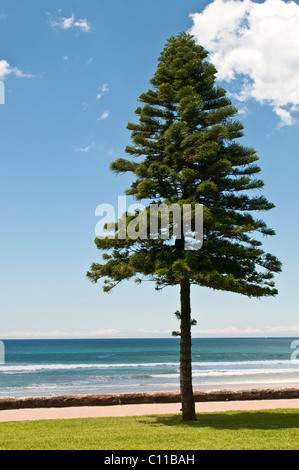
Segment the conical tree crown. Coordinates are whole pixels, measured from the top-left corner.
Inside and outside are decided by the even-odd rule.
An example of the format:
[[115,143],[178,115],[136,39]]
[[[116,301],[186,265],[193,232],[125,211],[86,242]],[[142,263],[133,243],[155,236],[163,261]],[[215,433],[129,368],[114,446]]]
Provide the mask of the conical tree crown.
[[138,98],[142,105],[135,110],[140,122],[127,124],[131,132],[132,144],[125,149],[131,160],[120,158],[111,164],[111,170],[116,173],[131,172],[135,179],[126,193],[140,200],[160,201],[168,205],[175,203],[203,204],[204,208],[204,241],[202,249],[195,251],[184,251],[183,245],[163,240],[119,240],[95,240],[99,249],[114,250],[112,254],[106,255],[107,264],[94,264],[88,275],[95,283],[100,277],[106,277],[107,290],[121,280],[136,276],[151,276],[161,286],[178,284],[185,277],[192,283],[217,289],[232,291],[251,296],[273,295],[277,293],[273,281],[273,274],[281,269],[280,262],[273,256],[263,251],[258,235],[273,235],[274,231],[261,220],[253,217],[251,211],[267,211],[275,206],[264,197],[252,195],[252,190],[263,188],[264,182],[256,177],[260,170],[256,163],[259,159],[254,149],[243,146],[236,140],[243,136],[243,126],[235,117],[237,111],[226,96],[225,90],[216,86],[216,68],[206,60],[208,53],[187,34],[183,33],[169,39],[159,58],[156,72],[150,83],[152,87]]

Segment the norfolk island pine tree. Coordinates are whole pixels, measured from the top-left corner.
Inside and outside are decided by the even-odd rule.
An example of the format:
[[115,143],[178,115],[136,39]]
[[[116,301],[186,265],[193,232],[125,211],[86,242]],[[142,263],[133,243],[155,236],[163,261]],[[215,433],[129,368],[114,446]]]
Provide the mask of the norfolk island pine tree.
[[[131,132],[132,144],[124,149],[131,159],[119,158],[111,164],[110,168],[115,174],[131,172],[135,179],[125,194],[133,195],[136,200],[146,200],[152,203],[179,204],[203,205],[203,244],[200,250],[185,250],[184,235],[175,239],[170,217],[170,240],[120,236],[120,225],[116,224],[116,238],[96,238],[95,242],[99,250],[103,251],[103,264],[94,263],[86,275],[94,284],[104,277],[103,289],[107,292],[123,280],[133,278],[137,282],[147,279],[156,281],[156,290],[169,286],[180,285],[180,311],[175,313],[180,321],[180,385],[183,421],[196,420],[192,380],[191,339],[191,326],[196,322],[191,319],[190,289],[192,285],[203,286],[218,290],[233,292],[250,297],[276,296],[277,292],[273,279],[275,273],[281,272],[281,263],[275,256],[265,252],[258,237],[275,235],[273,229],[267,227],[265,222],[255,217],[252,212],[267,211],[275,207],[264,196],[255,194],[254,190],[260,191],[264,184],[262,180],[255,177],[261,171],[256,163],[259,159],[254,149],[242,146],[237,140],[243,136],[243,125],[233,117],[238,113],[226,96],[226,91],[215,85],[217,72],[214,66],[207,61],[208,52],[194,41],[193,37],[184,32],[168,40],[159,58],[155,76],[150,80],[151,88],[140,96],[139,101],[143,104],[135,110],[139,120],[138,124],[129,123],[127,127]],[[137,215],[126,214],[126,225]]]

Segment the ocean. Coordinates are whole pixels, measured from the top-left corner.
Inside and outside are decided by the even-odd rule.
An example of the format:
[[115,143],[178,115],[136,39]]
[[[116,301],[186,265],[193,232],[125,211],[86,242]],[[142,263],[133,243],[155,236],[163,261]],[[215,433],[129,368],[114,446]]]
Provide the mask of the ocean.
[[[5,352],[5,363],[0,365],[0,396],[14,397],[47,396],[65,394],[115,393],[134,392],[179,391],[179,337],[166,339],[62,339],[40,340],[4,340]],[[297,338],[227,338],[207,339],[193,338],[192,343],[193,359],[193,380],[194,390],[215,390],[248,388],[299,387],[299,360],[294,358],[294,342]]]

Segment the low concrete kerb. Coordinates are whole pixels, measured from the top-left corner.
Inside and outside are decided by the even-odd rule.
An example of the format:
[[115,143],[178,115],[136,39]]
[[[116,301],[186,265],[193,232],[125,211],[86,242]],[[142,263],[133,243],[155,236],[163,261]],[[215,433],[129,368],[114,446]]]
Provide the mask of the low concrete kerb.
[[[0,410],[7,410],[33,408],[58,408],[69,407],[92,406],[105,406],[118,405],[141,404],[174,403],[178,403],[182,400],[179,392],[155,392],[153,393],[133,393],[111,394],[65,395],[15,398],[9,397],[4,397],[0,398]],[[279,388],[277,389],[261,389],[239,390],[227,390],[203,392],[197,391],[194,392],[195,402],[232,401],[255,400],[292,399],[299,398],[299,388]]]

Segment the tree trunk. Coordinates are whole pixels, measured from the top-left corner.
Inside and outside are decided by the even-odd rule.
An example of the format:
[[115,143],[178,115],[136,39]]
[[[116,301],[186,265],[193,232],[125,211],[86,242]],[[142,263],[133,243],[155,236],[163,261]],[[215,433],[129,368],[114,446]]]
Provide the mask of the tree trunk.
[[182,417],[183,421],[196,421],[195,407],[192,383],[192,369],[191,346],[191,318],[190,295],[190,283],[189,278],[181,281],[180,285],[181,315],[181,324],[180,361],[180,387],[181,391]]

